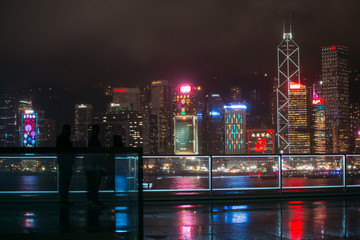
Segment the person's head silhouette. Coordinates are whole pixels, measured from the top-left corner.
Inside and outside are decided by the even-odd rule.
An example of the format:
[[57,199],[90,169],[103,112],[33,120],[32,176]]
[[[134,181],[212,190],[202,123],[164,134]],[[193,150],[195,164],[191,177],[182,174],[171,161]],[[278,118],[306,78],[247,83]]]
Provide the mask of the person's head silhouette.
[[95,123],[92,127],[92,134],[94,137],[98,137],[100,133],[100,125],[96,124]]
[[113,146],[116,147],[124,147],[122,140],[120,135],[115,135],[113,138]]
[[64,124],[62,128],[62,134],[68,138],[70,137],[71,133],[71,126],[68,124]]

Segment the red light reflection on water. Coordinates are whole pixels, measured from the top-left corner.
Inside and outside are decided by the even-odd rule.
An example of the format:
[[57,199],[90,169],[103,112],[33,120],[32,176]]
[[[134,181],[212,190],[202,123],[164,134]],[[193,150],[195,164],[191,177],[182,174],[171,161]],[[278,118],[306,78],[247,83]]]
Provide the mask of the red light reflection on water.
[[290,235],[291,239],[302,239],[303,233],[303,225],[304,209],[299,206],[289,206],[293,209],[291,209],[292,213],[292,217],[290,219],[289,223],[290,231]]

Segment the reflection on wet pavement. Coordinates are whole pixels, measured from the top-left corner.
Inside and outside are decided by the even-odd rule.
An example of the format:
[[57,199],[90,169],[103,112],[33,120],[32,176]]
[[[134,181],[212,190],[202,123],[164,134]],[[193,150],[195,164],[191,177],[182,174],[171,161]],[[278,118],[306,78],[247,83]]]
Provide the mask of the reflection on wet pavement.
[[[279,200],[253,200],[214,202],[198,203],[171,204],[168,202],[146,203],[144,217],[144,239],[151,239],[238,239],[360,239],[360,200],[353,198],[336,199],[294,200],[289,201]],[[122,239],[132,239],[128,233],[124,235],[132,218],[134,213],[128,212],[126,207],[116,206],[108,203],[105,209],[89,209],[86,204],[78,203],[69,208],[64,208],[55,203],[42,204],[38,203],[2,203],[0,207],[0,239],[13,239],[10,234],[23,234],[23,236],[34,236],[34,234],[54,234],[53,236],[66,236],[66,239],[83,239],[78,234],[89,234],[89,236],[96,236],[100,239]],[[46,239],[46,235],[35,235],[37,239]]]
[[321,201],[318,200],[314,201],[253,201],[237,203],[232,202],[226,203],[210,203],[194,205],[147,205],[145,209],[145,239],[179,239],[183,240],[190,239],[329,239],[360,238],[360,232],[357,227],[360,223],[360,201],[356,200],[327,200]]

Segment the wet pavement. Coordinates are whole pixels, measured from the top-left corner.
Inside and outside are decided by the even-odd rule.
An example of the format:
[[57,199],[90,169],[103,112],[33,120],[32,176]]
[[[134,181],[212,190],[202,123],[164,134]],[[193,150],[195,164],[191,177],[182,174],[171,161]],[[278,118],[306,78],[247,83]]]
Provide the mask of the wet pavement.
[[[271,239],[360,239],[360,199],[357,197],[327,198],[309,198],[285,200],[277,199],[232,201],[200,201],[172,202],[168,201],[154,202],[146,202],[144,208],[144,239]],[[0,203],[0,239],[134,239],[125,233],[115,233],[117,226],[126,223],[126,214],[116,214],[114,202],[106,202],[106,209],[89,209],[85,203],[79,202],[69,208],[64,208],[55,202],[45,203],[18,203]]]
[[360,239],[360,201],[356,199],[349,199],[343,200],[339,199],[325,200],[315,199],[317,200],[285,201],[250,201],[239,202],[175,205],[169,206],[159,205],[147,206],[145,216],[145,239],[151,239],[263,239]]

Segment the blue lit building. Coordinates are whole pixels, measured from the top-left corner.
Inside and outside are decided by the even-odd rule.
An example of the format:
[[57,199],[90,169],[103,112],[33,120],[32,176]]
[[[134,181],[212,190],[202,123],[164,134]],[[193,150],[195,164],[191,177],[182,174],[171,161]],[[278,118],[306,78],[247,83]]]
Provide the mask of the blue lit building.
[[225,154],[246,154],[247,150],[246,145],[246,109],[247,109],[246,105],[242,105],[225,105],[224,108],[225,133]]
[[204,154],[211,154],[215,155],[218,154],[223,155],[225,150],[224,141],[224,104],[223,100],[219,94],[208,94],[205,98],[205,109],[203,119],[203,135],[205,140],[204,143]]

